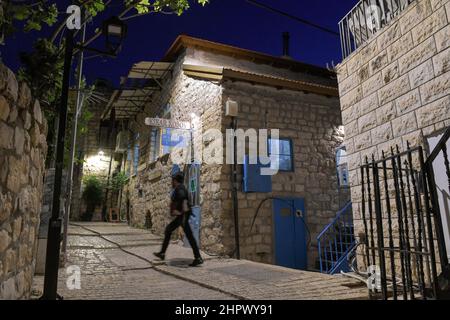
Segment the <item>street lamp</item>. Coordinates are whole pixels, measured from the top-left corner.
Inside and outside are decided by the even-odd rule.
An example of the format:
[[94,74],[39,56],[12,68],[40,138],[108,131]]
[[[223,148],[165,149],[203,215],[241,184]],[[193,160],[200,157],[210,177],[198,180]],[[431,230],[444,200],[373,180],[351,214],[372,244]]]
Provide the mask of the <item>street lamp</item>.
[[120,49],[121,45],[126,34],[126,26],[116,16],[105,21],[103,25],[105,34],[107,39],[107,51],[101,51],[97,49],[85,47],[74,43],[74,28],[68,28],[66,35],[63,78],[59,112],[59,120],[56,151],[55,176],[52,206],[52,213],[49,222],[45,269],[44,288],[41,299],[54,300],[61,298],[57,293],[58,271],[59,267],[61,239],[62,220],[60,216],[60,198],[61,194],[65,135],[67,121],[68,99],[71,66],[74,49],[94,51],[100,54],[115,57]]
[[116,16],[114,16],[104,21],[103,26],[103,33],[106,37],[106,46],[110,52],[117,53],[121,48],[122,42],[126,35],[127,31],[127,25],[121,20]]
[[102,29],[102,33],[105,37],[106,42],[105,45],[107,49],[106,51],[94,48],[86,47],[82,45],[76,44],[75,47],[77,49],[91,51],[103,55],[109,56],[116,57],[121,48],[124,39],[127,33],[127,25],[121,20],[117,16],[113,16],[103,22]]

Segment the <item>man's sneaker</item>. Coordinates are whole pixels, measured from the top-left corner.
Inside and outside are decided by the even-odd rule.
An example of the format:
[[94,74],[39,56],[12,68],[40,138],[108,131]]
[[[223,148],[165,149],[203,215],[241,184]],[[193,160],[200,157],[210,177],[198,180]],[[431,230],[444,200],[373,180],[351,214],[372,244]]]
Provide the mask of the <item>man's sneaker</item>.
[[189,266],[193,267],[203,264],[203,260],[200,256],[199,258],[195,258],[191,264]]
[[160,252],[155,252],[152,254],[162,260],[165,260],[165,254]]

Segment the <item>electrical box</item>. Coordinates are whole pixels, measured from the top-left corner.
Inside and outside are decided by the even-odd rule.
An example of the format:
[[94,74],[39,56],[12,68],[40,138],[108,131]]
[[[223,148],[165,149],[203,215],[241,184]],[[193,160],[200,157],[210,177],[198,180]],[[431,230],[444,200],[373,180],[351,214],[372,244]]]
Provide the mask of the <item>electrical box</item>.
[[253,192],[266,193],[272,192],[272,175],[261,175],[261,168],[270,168],[270,163],[265,165],[261,164],[259,160],[257,161],[252,161],[251,165],[249,157],[247,154],[244,159],[243,172],[243,191],[247,193]]
[[236,101],[228,100],[226,103],[226,110],[225,115],[228,116],[233,117],[237,117],[238,115],[239,110],[238,109],[238,104]]

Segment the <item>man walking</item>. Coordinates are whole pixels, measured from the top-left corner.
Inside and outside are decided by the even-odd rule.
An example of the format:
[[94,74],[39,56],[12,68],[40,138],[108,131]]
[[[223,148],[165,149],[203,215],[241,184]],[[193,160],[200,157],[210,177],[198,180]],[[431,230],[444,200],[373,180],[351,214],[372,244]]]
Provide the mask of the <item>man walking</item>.
[[168,247],[170,241],[171,235],[178,227],[182,227],[192,249],[194,256],[194,260],[189,266],[197,266],[202,264],[203,262],[198,246],[192,232],[189,222],[189,218],[192,213],[189,205],[188,192],[183,183],[184,179],[184,175],[180,172],[179,172],[172,176],[172,185],[173,189],[170,206],[171,215],[175,217],[173,221],[165,228],[165,235],[161,250],[160,252],[155,252],[154,255],[162,260],[165,260],[165,253]]

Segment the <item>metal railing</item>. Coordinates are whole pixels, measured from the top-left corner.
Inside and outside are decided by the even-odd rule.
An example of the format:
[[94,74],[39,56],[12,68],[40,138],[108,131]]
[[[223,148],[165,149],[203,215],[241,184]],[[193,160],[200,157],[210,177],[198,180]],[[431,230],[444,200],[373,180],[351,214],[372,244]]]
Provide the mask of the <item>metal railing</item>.
[[329,223],[317,237],[320,269],[320,272],[334,274],[337,270],[336,269],[343,260],[356,244],[354,235],[354,231],[352,209],[352,203],[348,202],[337,214],[335,218]]
[[369,161],[366,157],[366,164],[360,167],[362,200],[361,213],[365,237],[363,241],[364,247],[363,253],[366,266],[379,266],[381,285],[380,291],[383,299],[435,299],[443,296],[442,290],[449,290],[440,287],[441,279],[445,278],[444,283],[448,283],[448,262],[438,198],[436,192],[435,173],[433,169],[433,162],[438,154],[444,153],[444,170],[450,183],[450,167],[446,145],[450,137],[450,127],[425,162],[423,147],[408,148],[403,152],[392,149],[389,155],[383,153],[380,161],[373,158]]
[[414,0],[360,0],[356,6],[339,22],[339,28],[342,53],[343,60],[344,59],[366,42],[369,38],[378,32],[388,24],[395,17],[407,8]]

